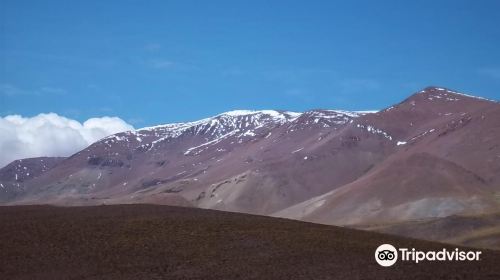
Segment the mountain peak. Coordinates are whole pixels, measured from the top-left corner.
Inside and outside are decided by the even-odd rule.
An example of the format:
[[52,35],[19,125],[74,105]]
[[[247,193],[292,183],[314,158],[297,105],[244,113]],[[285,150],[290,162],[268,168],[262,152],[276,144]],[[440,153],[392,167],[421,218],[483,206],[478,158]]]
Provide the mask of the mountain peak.
[[442,87],[434,86],[428,86],[422,90],[417,93],[416,95],[422,94],[426,94],[430,100],[437,99],[441,99],[443,98],[449,101],[455,101],[460,100],[456,98],[464,97],[477,99],[486,101],[497,102],[497,101],[477,96],[475,96],[463,93],[446,88]]
[[301,113],[287,111],[269,110],[234,110],[226,112],[220,114],[216,116],[229,116],[238,117],[252,115],[268,115],[274,117],[280,117],[284,115],[287,115],[293,117],[297,117],[301,115]]

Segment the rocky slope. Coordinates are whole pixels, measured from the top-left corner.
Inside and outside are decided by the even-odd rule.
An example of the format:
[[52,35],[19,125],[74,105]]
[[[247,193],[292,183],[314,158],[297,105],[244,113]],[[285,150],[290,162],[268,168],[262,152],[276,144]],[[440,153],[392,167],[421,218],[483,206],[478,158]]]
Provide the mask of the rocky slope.
[[412,95],[400,103],[378,112],[362,113],[327,110],[314,110],[302,113],[269,110],[259,111],[232,111],[194,122],[161,125],[109,136],[66,159],[55,159],[56,163],[26,177],[12,178],[14,163],[2,169],[0,179],[0,200],[2,204],[32,204],[87,205],[137,203],[150,203],[188,206],[276,216],[328,224],[362,226],[445,217],[457,214],[477,215],[498,210],[500,203],[500,106],[498,102],[471,96],[442,88],[430,87]]
[[448,90],[437,88],[429,88],[416,94],[399,104],[376,114],[358,120],[360,127],[377,127],[398,140],[394,151],[364,175],[341,187],[276,213],[277,216],[308,220],[313,222],[340,224],[344,225],[403,221],[435,217],[443,217],[459,213],[476,214],[498,209],[500,188],[500,104],[490,101],[462,95]]
[[500,251],[481,250],[480,261],[422,261],[418,263],[398,260],[392,267],[380,267],[374,259],[374,252],[380,244],[389,243],[398,248],[413,248],[424,251],[455,250],[455,246],[339,227],[321,225],[261,216],[191,208],[153,205],[113,205],[105,206],[71,207],[29,206],[0,207],[0,245],[1,279],[217,279],[496,279],[500,273]]

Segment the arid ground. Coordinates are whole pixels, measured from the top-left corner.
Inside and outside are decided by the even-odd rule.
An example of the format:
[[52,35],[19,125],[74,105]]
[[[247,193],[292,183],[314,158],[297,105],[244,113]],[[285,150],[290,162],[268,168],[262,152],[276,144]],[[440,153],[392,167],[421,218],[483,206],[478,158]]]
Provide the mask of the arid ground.
[[395,246],[427,250],[447,248],[454,249],[452,246],[376,233],[283,219],[210,210],[154,205],[116,205],[81,207],[24,206],[0,207],[0,279],[500,279],[500,252],[483,250],[480,262],[424,262],[417,264],[400,261],[390,268],[381,267],[375,262],[374,251],[380,244],[389,243]]

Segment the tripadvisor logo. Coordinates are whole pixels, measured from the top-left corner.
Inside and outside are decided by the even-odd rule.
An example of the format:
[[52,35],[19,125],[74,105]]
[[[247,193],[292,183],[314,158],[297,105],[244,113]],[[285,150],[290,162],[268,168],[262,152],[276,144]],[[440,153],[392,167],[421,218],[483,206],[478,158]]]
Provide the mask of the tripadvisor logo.
[[378,264],[385,267],[392,266],[397,261],[398,257],[398,253],[395,247],[390,244],[383,244],[378,247],[375,252],[375,258]]
[[400,261],[408,261],[418,263],[422,261],[479,261],[480,259],[481,251],[464,251],[457,248],[454,250],[443,249],[438,251],[420,251],[413,248],[411,250],[407,248],[402,248],[396,249],[392,244],[382,244],[375,250],[375,259],[378,264],[382,266],[387,267],[394,265],[397,261],[399,256]]

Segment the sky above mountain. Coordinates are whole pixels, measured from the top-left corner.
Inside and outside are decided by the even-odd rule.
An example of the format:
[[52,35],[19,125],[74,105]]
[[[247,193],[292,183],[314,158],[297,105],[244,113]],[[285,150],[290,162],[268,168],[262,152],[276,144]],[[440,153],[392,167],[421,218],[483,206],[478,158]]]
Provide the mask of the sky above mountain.
[[179,121],[193,120],[235,109],[280,109],[302,111],[313,108],[360,110],[384,108],[429,85],[438,85],[496,100],[500,100],[500,1],[492,1],[277,1],[56,1],[0,0],[0,117],[16,114],[29,117],[51,112],[82,122],[92,117],[117,116],[136,127]]

